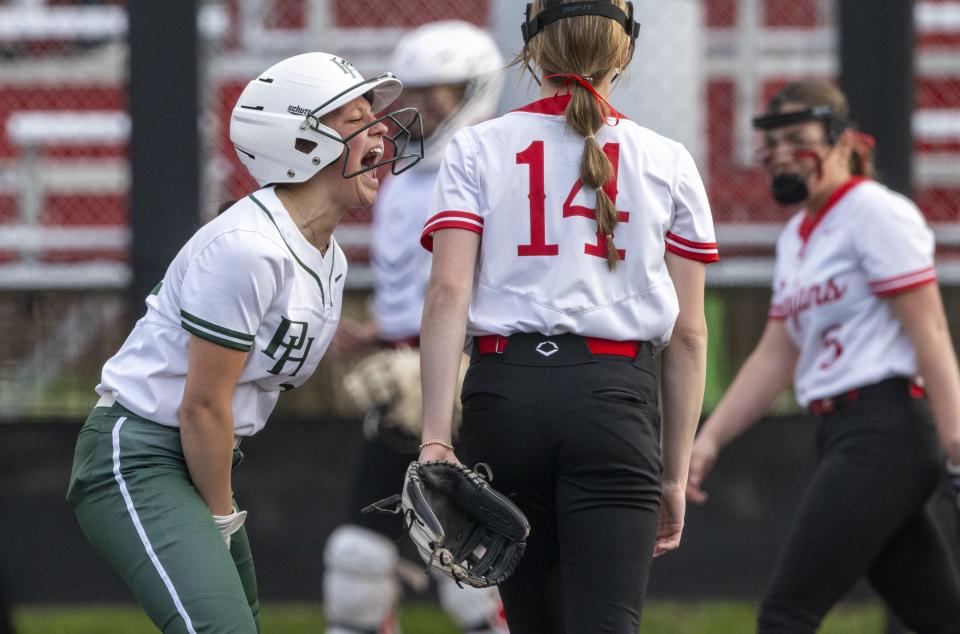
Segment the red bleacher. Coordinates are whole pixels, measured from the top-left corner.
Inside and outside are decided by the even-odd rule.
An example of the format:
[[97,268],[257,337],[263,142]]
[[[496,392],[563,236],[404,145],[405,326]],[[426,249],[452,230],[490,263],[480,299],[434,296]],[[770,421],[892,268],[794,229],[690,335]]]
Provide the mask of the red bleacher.
[[[960,56],[960,19],[941,20],[935,17],[917,25],[917,49],[916,112],[920,118],[915,123],[916,200],[931,222],[960,222],[960,63],[945,66],[924,63]],[[783,213],[771,204],[761,173],[744,159],[735,134],[734,119],[744,102],[738,78],[709,60],[704,89],[704,123],[709,135],[703,168],[717,224],[782,222]],[[38,110],[124,110],[126,103],[123,85],[95,81],[59,86],[20,78],[6,86],[0,78],[0,167],[14,168],[22,151],[4,132],[9,115],[14,112]],[[398,11],[393,0],[328,0],[325,13],[338,29],[398,29],[441,18],[462,18],[483,25],[492,20],[492,1],[438,2],[423,1],[418,11]],[[127,220],[127,192],[58,192],[55,188],[42,193],[40,222],[41,226],[100,227],[124,227]],[[819,0],[763,0],[761,28],[772,33],[816,34],[828,29]],[[238,198],[255,185],[238,164],[228,138],[228,127],[221,124],[210,146],[216,149],[218,161],[228,169],[217,172],[224,181],[206,189],[222,199]],[[264,27],[292,32],[309,30],[311,0],[271,0],[263,14]],[[66,148],[44,147],[39,150],[40,160],[89,162],[126,156],[126,144],[91,144]],[[741,0],[711,0],[703,5],[708,35],[736,29]],[[204,89],[212,91],[205,102],[215,104],[215,119],[224,123],[245,81],[229,76],[208,82]],[[219,43],[228,56],[244,56],[242,29],[244,2],[229,0],[224,5],[227,27]],[[41,261],[124,258],[123,249],[101,250],[60,248],[36,254]],[[15,188],[4,187],[0,189],[0,228],[18,222],[20,198]],[[760,77],[754,89],[754,110],[779,86],[796,76],[785,72],[782,76]],[[960,0],[918,0],[918,10],[934,15],[960,14]],[[369,222],[368,212],[355,212],[346,221],[361,224]],[[16,251],[0,249],[0,260],[16,260]],[[351,250],[353,259],[366,260],[364,248]],[[49,0],[50,8],[70,4],[65,0]],[[955,176],[950,175],[949,160],[956,161]],[[219,200],[206,200],[212,208]],[[769,253],[769,244],[759,250]]]

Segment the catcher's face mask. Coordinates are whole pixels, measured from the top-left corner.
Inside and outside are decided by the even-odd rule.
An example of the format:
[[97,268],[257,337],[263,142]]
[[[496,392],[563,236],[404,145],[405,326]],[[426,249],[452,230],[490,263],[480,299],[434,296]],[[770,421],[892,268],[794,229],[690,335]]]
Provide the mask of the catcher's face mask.
[[[815,175],[818,179],[822,177],[822,164],[825,157],[832,149],[840,135],[850,125],[846,119],[836,116],[831,106],[823,105],[798,110],[771,112],[755,117],[753,121],[754,128],[763,131],[763,144],[756,152],[757,161],[765,167],[771,176],[770,188],[774,199],[785,205],[798,204],[809,198],[808,180]],[[825,147],[827,152],[821,154],[820,150]],[[820,121],[823,125],[809,125]]]

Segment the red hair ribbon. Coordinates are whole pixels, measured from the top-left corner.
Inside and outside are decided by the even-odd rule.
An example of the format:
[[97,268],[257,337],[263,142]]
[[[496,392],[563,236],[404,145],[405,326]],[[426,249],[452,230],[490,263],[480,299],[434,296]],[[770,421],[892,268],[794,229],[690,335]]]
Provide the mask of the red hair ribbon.
[[608,116],[612,116],[618,121],[613,125],[618,125],[619,121],[619,116],[617,112],[602,95],[598,93],[591,83],[582,76],[577,74],[567,73],[557,73],[555,74],[545,75],[543,79],[551,79],[560,77],[565,78],[562,86],[567,86],[571,80],[576,82],[592,93],[603,111],[603,105],[606,105]]

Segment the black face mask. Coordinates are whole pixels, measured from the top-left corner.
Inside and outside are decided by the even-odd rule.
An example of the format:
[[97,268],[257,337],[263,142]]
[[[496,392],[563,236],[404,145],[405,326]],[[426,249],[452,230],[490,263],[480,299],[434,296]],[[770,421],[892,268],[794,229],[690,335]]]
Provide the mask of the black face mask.
[[772,194],[775,200],[784,205],[791,205],[799,203],[805,200],[809,197],[809,191],[805,180],[798,175],[794,174],[781,174],[774,177],[771,186]]

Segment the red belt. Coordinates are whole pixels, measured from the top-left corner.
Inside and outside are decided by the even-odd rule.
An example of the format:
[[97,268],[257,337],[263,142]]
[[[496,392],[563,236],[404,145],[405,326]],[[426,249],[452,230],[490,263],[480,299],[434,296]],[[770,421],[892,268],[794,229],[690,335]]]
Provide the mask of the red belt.
[[[632,358],[636,357],[640,345],[639,341],[616,341],[607,339],[591,337],[584,337],[588,348],[595,355],[614,355]],[[503,353],[506,349],[509,337],[498,335],[484,335],[476,337],[479,353],[486,354]]]
[[[829,414],[843,407],[858,401],[871,386],[867,386],[867,388],[859,389],[852,389],[848,391],[834,396],[813,400],[808,406],[809,411],[816,416],[821,416]],[[925,389],[915,381],[911,380],[908,385],[908,394],[910,398],[915,399],[925,398]]]

